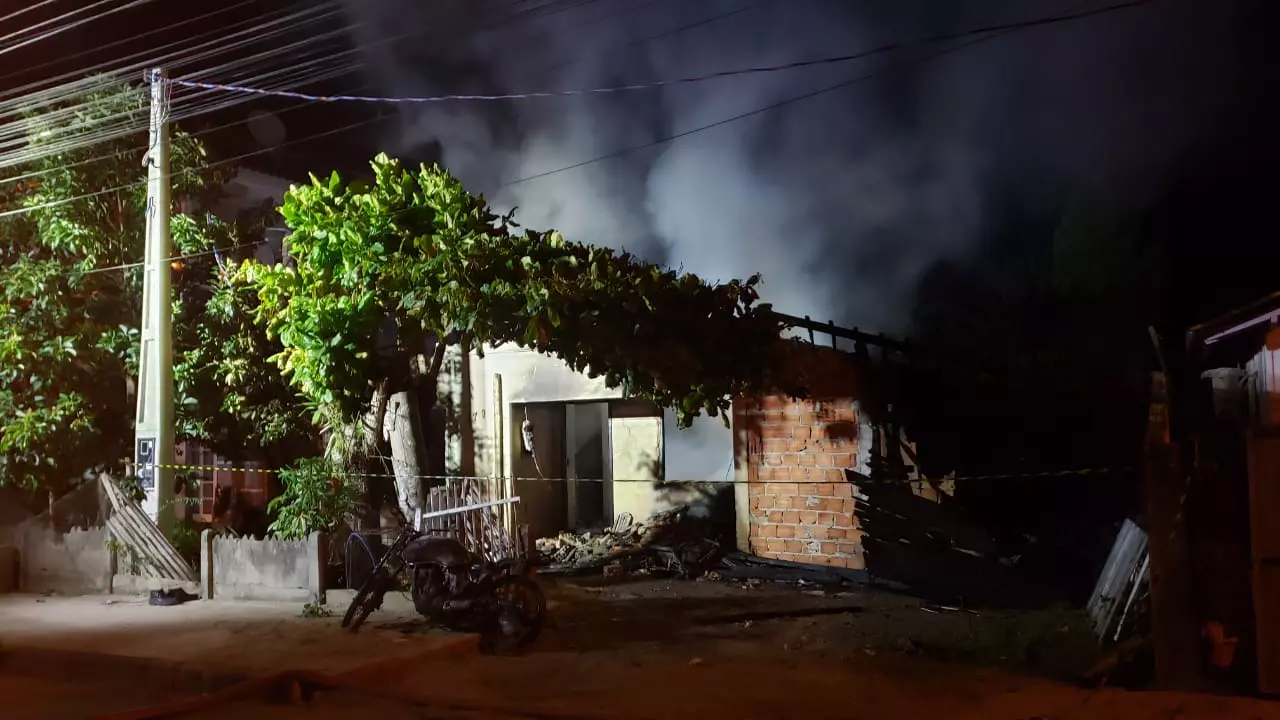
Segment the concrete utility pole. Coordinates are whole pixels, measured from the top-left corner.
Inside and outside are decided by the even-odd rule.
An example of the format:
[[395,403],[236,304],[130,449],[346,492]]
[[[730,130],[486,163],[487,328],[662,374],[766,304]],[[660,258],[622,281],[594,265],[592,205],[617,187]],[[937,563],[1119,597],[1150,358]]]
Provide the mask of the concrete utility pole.
[[149,148],[144,161],[148,170],[146,219],[146,239],[140,357],[136,421],[135,470],[146,493],[143,508],[162,530],[167,530],[174,522],[172,477],[175,451],[175,408],[173,370],[171,277],[170,257],[172,252],[170,229],[170,153],[168,125],[169,105],[166,73],[159,68],[146,71],[151,91],[150,131]]

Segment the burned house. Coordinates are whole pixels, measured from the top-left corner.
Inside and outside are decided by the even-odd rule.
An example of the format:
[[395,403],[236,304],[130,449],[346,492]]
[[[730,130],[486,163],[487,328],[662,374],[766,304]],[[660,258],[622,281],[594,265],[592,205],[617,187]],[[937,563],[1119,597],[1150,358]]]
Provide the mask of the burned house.
[[1187,335],[1188,363],[1184,397],[1173,396],[1175,430],[1181,423],[1184,462],[1192,472],[1187,501],[1187,529],[1193,562],[1194,612],[1201,629],[1211,628],[1239,651],[1236,659],[1225,667],[1243,678],[1256,666],[1257,687],[1266,693],[1280,692],[1280,617],[1276,611],[1280,588],[1280,536],[1273,519],[1280,507],[1280,294],[1276,294],[1191,329]]

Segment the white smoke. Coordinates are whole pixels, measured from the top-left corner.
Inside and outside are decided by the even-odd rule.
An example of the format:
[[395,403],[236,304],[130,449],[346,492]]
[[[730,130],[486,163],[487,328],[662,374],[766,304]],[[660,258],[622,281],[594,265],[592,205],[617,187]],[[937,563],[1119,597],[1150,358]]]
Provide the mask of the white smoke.
[[[629,250],[717,281],[762,272],[764,299],[785,312],[889,331],[903,329],[920,275],[935,261],[965,255],[981,234],[991,172],[1043,161],[1070,179],[1107,175],[1109,156],[1168,158],[1184,124],[1133,107],[1139,94],[1122,80],[1124,53],[1153,49],[1151,9],[1064,26],[1028,31],[666,143],[521,183],[507,183],[648,143],[917,58],[922,51],[904,51],[865,61],[608,95],[403,106],[403,123],[385,149],[411,160],[438,146],[443,164],[474,190],[486,191],[499,209],[518,205],[517,222],[536,228],[556,227],[575,240]],[[613,0],[528,3],[433,0],[344,0],[383,91],[401,95],[513,92],[611,86],[854,52],[895,40],[1063,11],[1071,2],[957,2],[929,19],[906,3],[829,0]],[[419,28],[427,39],[388,50],[377,42]],[[473,29],[535,5],[543,8],[481,33]],[[1056,65],[1046,86],[1037,67]],[[1111,108],[1124,108],[1125,117],[1107,120]]]

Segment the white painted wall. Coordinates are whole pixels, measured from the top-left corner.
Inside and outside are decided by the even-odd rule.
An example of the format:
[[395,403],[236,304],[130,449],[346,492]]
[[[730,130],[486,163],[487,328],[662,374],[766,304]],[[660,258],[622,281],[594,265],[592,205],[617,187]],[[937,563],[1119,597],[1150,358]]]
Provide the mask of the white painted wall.
[[[607,388],[602,377],[593,379],[572,370],[561,360],[514,346],[487,349],[483,358],[473,352],[466,359],[467,383],[460,382],[461,368],[451,373],[442,372],[440,390],[454,407],[466,407],[470,420],[467,424],[473,434],[471,444],[457,436],[449,438],[450,467],[484,476],[494,474],[497,460],[493,442],[495,435],[494,375],[501,375],[504,428],[512,427],[512,405],[546,402],[604,402],[623,399],[621,390]],[[673,412],[667,411],[651,442],[663,456],[664,479],[670,482],[733,482],[733,437],[720,418],[698,417],[690,429],[679,430]],[[654,505],[631,498],[625,503],[639,519],[648,507],[675,503],[681,494],[668,491],[664,494],[668,501]],[[501,473],[507,477],[513,477],[510,431],[504,430]],[[475,448],[470,458],[463,457],[468,446]],[[646,492],[653,493],[652,485],[644,485]],[[464,401],[463,393],[468,391],[470,403]],[[657,429],[656,418],[648,422]],[[454,357],[455,364],[460,365],[461,357]]]
[[721,417],[714,418],[703,415],[695,418],[691,426],[685,429],[679,428],[674,411],[665,409],[663,417],[663,439],[665,451],[665,480],[679,482],[731,482],[733,478],[733,428],[725,426]]
[[1248,376],[1249,411],[1256,424],[1267,427],[1280,425],[1280,349],[1272,350],[1264,346],[1249,362],[1246,368]]

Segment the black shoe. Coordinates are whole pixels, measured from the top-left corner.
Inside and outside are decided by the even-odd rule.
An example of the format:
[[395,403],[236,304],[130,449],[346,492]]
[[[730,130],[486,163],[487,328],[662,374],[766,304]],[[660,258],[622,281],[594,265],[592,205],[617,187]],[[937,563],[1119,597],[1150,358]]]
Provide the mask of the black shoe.
[[154,590],[150,592],[148,603],[153,606],[172,606],[181,604],[189,601],[198,599],[198,596],[191,594],[180,588],[176,588],[168,590]]

